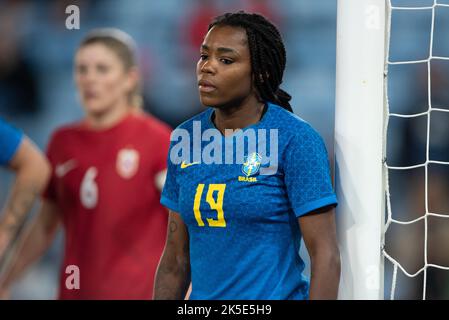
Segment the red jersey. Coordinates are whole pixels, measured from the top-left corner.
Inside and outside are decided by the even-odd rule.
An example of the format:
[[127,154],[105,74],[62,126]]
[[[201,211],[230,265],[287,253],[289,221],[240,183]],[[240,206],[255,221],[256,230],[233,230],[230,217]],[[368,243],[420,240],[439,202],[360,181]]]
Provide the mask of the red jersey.
[[[151,299],[155,272],[165,244],[168,213],[159,202],[160,193],[155,184],[155,176],[165,169],[170,140],[170,128],[147,114],[130,114],[114,127],[99,131],[94,130],[81,123],[61,128],[54,133],[48,147],[48,157],[54,170],[45,197],[58,205],[62,216],[65,233],[65,248],[60,280],[59,299]],[[79,269],[79,288],[65,285],[73,269],[72,265]]]

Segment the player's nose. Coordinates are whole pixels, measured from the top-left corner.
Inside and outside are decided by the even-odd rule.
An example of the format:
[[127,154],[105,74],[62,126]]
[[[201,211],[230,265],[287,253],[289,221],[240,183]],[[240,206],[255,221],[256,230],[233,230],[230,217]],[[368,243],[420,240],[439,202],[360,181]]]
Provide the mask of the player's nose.
[[201,65],[200,66],[200,71],[201,73],[214,74],[216,73],[216,68],[213,61],[211,59],[203,61]]

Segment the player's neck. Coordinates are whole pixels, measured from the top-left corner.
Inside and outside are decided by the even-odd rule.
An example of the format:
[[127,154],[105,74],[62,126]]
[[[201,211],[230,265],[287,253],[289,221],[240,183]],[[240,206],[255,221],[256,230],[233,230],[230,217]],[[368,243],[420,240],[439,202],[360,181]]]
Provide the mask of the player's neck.
[[120,122],[124,117],[130,113],[130,108],[125,105],[118,105],[104,112],[100,113],[91,114],[87,114],[86,119],[88,127],[95,130],[103,130],[108,129],[114,126]]
[[215,112],[214,123],[218,130],[223,134],[225,134],[225,129],[231,129],[235,130],[244,128],[259,122],[263,113],[264,107],[264,103],[257,101],[252,101],[249,103],[243,104],[237,107],[223,108],[215,108]]

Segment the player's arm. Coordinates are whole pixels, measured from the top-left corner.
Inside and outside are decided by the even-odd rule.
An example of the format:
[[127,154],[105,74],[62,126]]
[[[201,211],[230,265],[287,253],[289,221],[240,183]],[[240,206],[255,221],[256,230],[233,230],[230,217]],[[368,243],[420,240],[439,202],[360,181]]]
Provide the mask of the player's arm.
[[311,271],[310,292],[309,299],[337,299],[340,274],[340,255],[337,243],[335,215],[333,206],[328,206],[315,211],[300,217],[298,219],[301,230],[311,261]]
[[191,277],[190,270],[189,237],[187,228],[179,214],[170,210],[169,217],[166,244],[160,261],[156,273],[153,299],[158,300],[164,299],[167,300],[172,299],[181,300],[185,297],[189,286]]
[[15,180],[9,197],[1,215],[0,226],[0,257],[2,257],[5,249],[10,241],[14,239],[20,230],[25,220],[27,214],[31,208],[36,198],[43,190],[48,180],[51,170],[49,162],[36,146],[25,136],[21,142],[19,147],[15,154],[9,163],[9,167],[15,172]]
[[41,257],[51,244],[57,232],[61,220],[57,205],[48,200],[44,200],[39,211],[19,240],[18,250],[15,254],[4,276],[4,278],[0,279],[0,289],[7,290],[14,281],[18,279],[23,272],[40,257]]

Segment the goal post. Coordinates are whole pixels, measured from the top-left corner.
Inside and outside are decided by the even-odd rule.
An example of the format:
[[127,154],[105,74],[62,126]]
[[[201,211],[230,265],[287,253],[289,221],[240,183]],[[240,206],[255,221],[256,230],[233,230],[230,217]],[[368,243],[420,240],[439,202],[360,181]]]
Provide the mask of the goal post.
[[341,256],[341,275],[339,291],[339,299],[384,299],[384,261],[382,253],[383,239],[385,194],[383,157],[385,148],[384,136],[385,124],[385,87],[384,83],[387,24],[387,0],[338,0],[337,15],[336,97],[335,126],[335,187],[339,202],[336,212],[339,244]]

